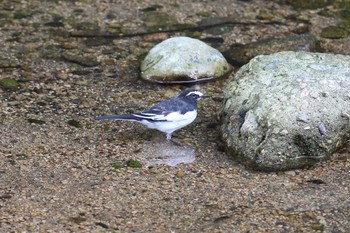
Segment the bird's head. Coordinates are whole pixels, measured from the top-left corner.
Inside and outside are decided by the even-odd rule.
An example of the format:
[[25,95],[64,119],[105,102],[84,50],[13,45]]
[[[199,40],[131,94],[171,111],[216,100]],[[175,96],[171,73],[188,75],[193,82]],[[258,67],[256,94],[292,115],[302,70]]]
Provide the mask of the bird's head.
[[185,90],[178,96],[189,100],[193,100],[198,101],[203,98],[207,98],[211,96],[205,95],[201,92],[197,90],[193,89],[188,89],[186,90]]

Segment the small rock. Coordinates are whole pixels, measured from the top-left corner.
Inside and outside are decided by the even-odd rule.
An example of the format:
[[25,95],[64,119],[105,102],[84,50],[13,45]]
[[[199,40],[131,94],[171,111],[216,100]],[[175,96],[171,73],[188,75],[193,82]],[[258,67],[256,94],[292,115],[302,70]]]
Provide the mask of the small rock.
[[83,127],[81,123],[78,121],[74,120],[70,120],[66,122],[68,123],[67,124],[71,126],[73,126],[77,128],[82,128]]
[[4,195],[0,195],[0,199],[11,199],[13,196],[10,194],[2,194]]
[[323,224],[317,223],[313,223],[315,224],[311,224],[311,227],[313,230],[323,232],[325,227]]
[[83,66],[88,67],[93,67],[99,65],[99,63],[95,57],[91,56],[85,56],[72,53],[68,52],[64,52],[63,54],[62,52],[62,57],[66,60],[70,62],[76,63]]
[[296,172],[294,171],[286,171],[285,174],[291,176],[295,176],[296,174]]
[[311,211],[306,211],[305,214],[306,217],[312,219],[318,218],[317,217],[317,216],[315,212]]
[[67,73],[63,71],[59,72],[56,74],[57,78],[64,80],[66,80],[68,77],[68,73]]
[[78,47],[78,44],[75,42],[65,42],[62,44],[62,48],[67,49],[74,49]]
[[186,176],[186,173],[182,171],[180,171],[176,173],[176,175],[178,178],[182,178]]
[[69,220],[77,224],[80,224],[88,220],[87,219],[83,214],[80,214],[80,215],[72,217],[69,218]]
[[204,43],[199,40],[186,37],[176,37],[165,40],[151,49],[141,64],[141,72],[142,78],[150,82],[163,83],[189,83],[213,80],[229,75],[233,69],[227,62],[220,52]]
[[114,176],[108,175],[107,175],[102,178],[106,181],[113,181],[114,180]]
[[326,135],[327,133],[326,127],[324,123],[322,121],[318,126],[319,133],[322,135]]

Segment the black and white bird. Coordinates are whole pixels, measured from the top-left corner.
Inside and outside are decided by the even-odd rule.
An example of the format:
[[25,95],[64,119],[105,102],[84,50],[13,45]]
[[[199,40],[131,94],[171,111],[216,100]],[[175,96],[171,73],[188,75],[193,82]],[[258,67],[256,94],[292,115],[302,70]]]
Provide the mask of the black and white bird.
[[98,120],[116,120],[135,121],[147,126],[149,128],[156,129],[162,132],[166,133],[167,140],[171,140],[171,136],[173,132],[177,130],[186,126],[194,121],[197,116],[197,103],[201,98],[210,97],[197,90],[193,89],[187,89],[180,93],[180,95],[163,101],[148,109],[142,112],[138,113],[129,114],[121,115],[114,115],[102,116],[95,118]]

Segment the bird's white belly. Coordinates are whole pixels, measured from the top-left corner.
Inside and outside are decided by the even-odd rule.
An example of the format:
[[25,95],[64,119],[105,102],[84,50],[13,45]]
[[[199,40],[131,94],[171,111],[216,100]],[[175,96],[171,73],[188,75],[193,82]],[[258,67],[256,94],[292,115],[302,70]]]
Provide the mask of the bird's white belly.
[[171,113],[169,114],[165,117],[166,121],[152,122],[146,121],[145,119],[139,122],[143,124],[150,128],[156,129],[163,132],[167,133],[171,133],[179,129],[184,127],[189,124],[193,122],[197,116],[197,111],[192,111],[185,113],[187,114],[181,115],[181,114],[177,112]]

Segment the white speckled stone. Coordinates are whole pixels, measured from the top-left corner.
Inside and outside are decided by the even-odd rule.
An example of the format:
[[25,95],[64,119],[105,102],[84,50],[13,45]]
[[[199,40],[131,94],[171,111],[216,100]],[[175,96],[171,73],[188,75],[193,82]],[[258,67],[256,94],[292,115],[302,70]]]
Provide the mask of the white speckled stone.
[[232,70],[231,66],[219,51],[209,46],[200,40],[187,37],[173,37],[160,43],[151,49],[141,64],[141,74],[142,78],[148,81],[160,83],[187,83],[214,80],[229,75]]
[[349,96],[350,68],[350,56],[302,52],[281,52],[275,54],[263,56],[257,56],[239,70],[236,75],[234,80],[229,83],[225,90],[225,104],[223,110],[223,123],[222,127],[223,137],[227,145],[228,151],[242,162],[254,169],[273,170],[284,170],[304,167],[330,157],[332,153],[344,146],[350,138],[350,100]]

